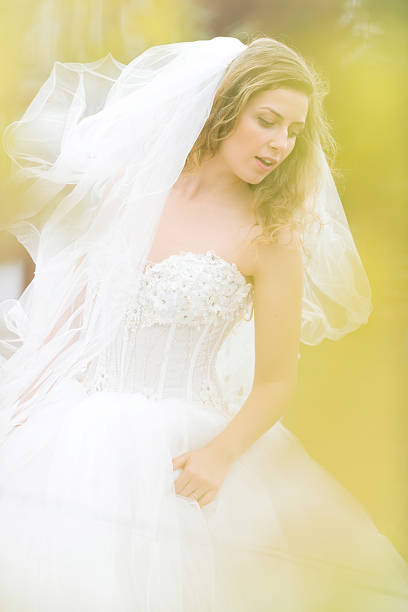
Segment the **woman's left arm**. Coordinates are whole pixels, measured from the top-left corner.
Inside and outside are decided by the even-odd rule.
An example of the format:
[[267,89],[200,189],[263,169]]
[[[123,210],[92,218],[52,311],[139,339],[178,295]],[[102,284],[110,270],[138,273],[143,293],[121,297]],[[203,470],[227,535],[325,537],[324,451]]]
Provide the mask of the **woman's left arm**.
[[293,241],[288,243],[282,242],[260,247],[257,267],[254,276],[255,368],[252,390],[243,406],[226,427],[210,444],[228,456],[232,461],[240,455],[281,417],[296,389],[298,357],[301,327],[301,312],[303,281],[303,267],[300,249]]
[[259,250],[259,257],[254,279],[255,353],[255,369],[252,389],[245,403],[223,431],[202,448],[185,453],[173,459],[173,470],[181,469],[182,473],[175,482],[175,492],[186,497],[194,496],[201,506],[211,502],[216,495],[232,463],[281,417],[296,388],[298,355],[301,325],[301,313],[303,268],[300,248],[293,243],[281,244],[262,246]]

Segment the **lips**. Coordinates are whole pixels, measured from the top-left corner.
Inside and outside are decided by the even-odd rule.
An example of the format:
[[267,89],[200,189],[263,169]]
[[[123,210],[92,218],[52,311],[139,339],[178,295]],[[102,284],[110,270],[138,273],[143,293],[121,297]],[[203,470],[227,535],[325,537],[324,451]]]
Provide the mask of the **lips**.
[[264,157],[254,156],[257,161],[258,165],[259,165],[265,169],[268,169],[272,167],[278,163],[278,160],[268,157]]

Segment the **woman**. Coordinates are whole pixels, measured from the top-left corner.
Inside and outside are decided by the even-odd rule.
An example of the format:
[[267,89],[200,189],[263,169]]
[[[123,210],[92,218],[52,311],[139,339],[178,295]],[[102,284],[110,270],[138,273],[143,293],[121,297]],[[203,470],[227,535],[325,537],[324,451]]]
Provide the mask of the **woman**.
[[[408,566],[387,539],[380,534],[365,511],[307,452],[279,420],[295,389],[299,343],[339,337],[364,323],[370,311],[369,288],[320,145],[330,153],[331,140],[321,105],[323,94],[317,76],[298,54],[274,39],[261,38],[246,46],[234,38],[219,38],[152,48],[125,67],[109,57],[92,65],[58,64],[20,122],[9,127],[6,143],[24,178],[31,178],[26,206],[9,226],[36,259],[36,278],[19,301],[2,304],[4,314],[0,526],[0,598],[2,610],[233,611],[404,610],[408,603]],[[250,394],[238,389],[239,412],[230,400],[231,367],[225,376],[228,392],[223,394],[216,376],[216,358],[225,351],[219,371],[237,360],[239,384],[252,368],[248,358],[241,367],[237,350],[252,348],[242,335],[229,347],[238,324],[254,311],[255,367]]]

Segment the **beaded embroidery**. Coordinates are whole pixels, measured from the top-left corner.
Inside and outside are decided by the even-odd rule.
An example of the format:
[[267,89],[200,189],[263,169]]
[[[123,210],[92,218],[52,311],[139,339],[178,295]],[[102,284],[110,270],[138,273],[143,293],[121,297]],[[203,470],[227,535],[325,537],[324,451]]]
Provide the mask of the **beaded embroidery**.
[[171,256],[158,263],[148,262],[142,278],[138,295],[132,300],[125,314],[126,326],[129,330],[156,325],[184,325],[199,326],[218,321],[233,321],[244,316],[251,306],[252,292],[252,285],[247,282],[234,263],[230,263],[216,255],[214,251],[208,251],[204,254],[182,252]]
[[[149,262],[139,280],[138,291],[129,295],[129,302],[124,314],[123,327],[124,334],[122,340],[118,339],[119,345],[123,342],[129,351],[132,346],[132,336],[138,329],[159,326],[170,329],[163,329],[166,338],[173,338],[171,330],[180,327],[190,327],[194,330],[204,329],[204,336],[200,332],[195,341],[200,350],[211,351],[212,342],[208,334],[223,334],[243,317],[250,313],[252,305],[252,285],[248,283],[235,264],[230,263],[216,255],[214,251],[208,251],[204,254],[182,252],[171,256],[157,263]],[[82,368],[79,376],[88,394],[130,386],[133,391],[138,390],[148,397],[154,399],[162,396],[162,390],[147,388],[144,380],[145,369],[140,379],[118,380],[118,371],[128,371],[121,360],[125,358],[122,347],[118,356],[114,347],[112,352],[108,356],[104,353]],[[210,409],[223,409],[223,400],[208,371],[203,374],[201,383],[195,391],[201,402]],[[154,366],[158,368],[158,380],[163,365],[162,360],[158,354]],[[151,367],[149,355],[142,368]],[[167,350],[164,344],[163,349],[163,360]],[[107,367],[110,362],[113,367]]]
[[207,380],[202,382],[200,389],[199,395],[200,399],[205,406],[209,408],[224,409],[224,403],[213,381]]

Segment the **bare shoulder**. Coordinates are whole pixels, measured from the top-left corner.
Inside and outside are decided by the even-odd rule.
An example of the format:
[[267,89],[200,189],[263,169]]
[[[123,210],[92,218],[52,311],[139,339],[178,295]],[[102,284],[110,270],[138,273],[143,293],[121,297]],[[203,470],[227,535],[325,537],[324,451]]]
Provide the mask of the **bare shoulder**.
[[240,206],[235,206],[237,225],[240,229],[238,243],[240,245],[239,250],[233,251],[232,259],[236,261],[247,278],[253,282],[265,273],[270,273],[273,266],[281,267],[285,258],[300,262],[301,244],[298,235],[295,229],[288,226],[281,228],[274,241],[270,243],[263,240],[263,228],[255,217],[253,205],[253,195],[246,194],[239,202]]
[[256,256],[254,268],[254,278],[255,282],[265,278],[276,279],[289,281],[289,277],[294,276],[295,281],[303,271],[300,240],[296,232],[286,228],[279,233],[277,239],[273,243],[259,244],[256,249]]
[[288,248],[289,249],[296,250],[300,251],[301,245],[299,236],[295,229],[285,227],[279,232],[277,240],[277,244]]

